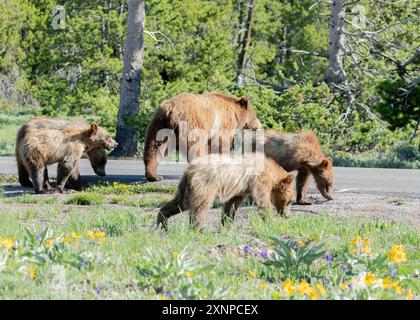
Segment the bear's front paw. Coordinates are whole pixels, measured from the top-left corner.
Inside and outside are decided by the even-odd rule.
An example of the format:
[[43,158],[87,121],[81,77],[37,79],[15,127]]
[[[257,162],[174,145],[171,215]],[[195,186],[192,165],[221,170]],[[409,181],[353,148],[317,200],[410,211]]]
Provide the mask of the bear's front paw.
[[146,176],[147,181],[150,182],[154,182],[163,180],[165,179],[161,176]]

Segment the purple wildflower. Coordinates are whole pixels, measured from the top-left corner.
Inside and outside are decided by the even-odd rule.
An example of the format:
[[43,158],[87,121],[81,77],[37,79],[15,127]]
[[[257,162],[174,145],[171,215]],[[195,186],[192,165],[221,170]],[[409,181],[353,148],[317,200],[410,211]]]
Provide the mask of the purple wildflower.
[[247,254],[249,253],[249,245],[246,245],[244,248],[244,253]]
[[328,266],[331,266],[331,264],[333,260],[333,259],[332,255],[327,255],[326,259],[327,261]]
[[347,268],[345,264],[342,264],[341,266],[341,270],[344,272],[346,272]]
[[397,273],[397,269],[394,267],[392,268],[391,269],[390,276],[393,277],[395,277]]
[[165,295],[168,299],[171,295],[171,292],[170,291],[166,291],[165,294]]
[[96,294],[99,294],[100,293],[100,289],[101,288],[97,287],[95,289]]
[[82,267],[85,266],[86,262],[86,260],[87,259],[83,258],[80,264],[80,269],[84,268]]
[[265,248],[263,248],[261,254],[262,257],[266,260],[268,258],[267,251]]
[[36,239],[38,242],[42,239],[41,238],[40,234],[38,234],[36,235]]

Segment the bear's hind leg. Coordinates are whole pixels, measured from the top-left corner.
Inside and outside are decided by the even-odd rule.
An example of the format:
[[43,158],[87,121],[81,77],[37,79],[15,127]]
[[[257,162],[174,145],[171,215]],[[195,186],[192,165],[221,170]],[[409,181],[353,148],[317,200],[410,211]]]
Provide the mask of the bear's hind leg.
[[22,187],[32,188],[34,187],[33,184],[29,178],[29,174],[26,168],[20,159],[18,159],[18,164],[17,162],[18,167],[18,171],[19,183],[20,183]]
[[208,213],[212,201],[204,200],[201,204],[196,207],[192,208],[190,208],[190,224],[193,228],[194,230],[198,231],[202,231],[204,220]]

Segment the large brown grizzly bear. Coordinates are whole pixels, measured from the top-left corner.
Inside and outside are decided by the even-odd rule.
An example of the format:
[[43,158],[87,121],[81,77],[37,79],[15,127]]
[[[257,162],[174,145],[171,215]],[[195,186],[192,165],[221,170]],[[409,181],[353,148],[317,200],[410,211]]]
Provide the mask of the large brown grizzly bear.
[[[19,131],[17,137],[16,152],[19,174],[24,177],[24,171],[29,172],[36,193],[45,193],[48,187],[47,183],[46,166],[58,162],[57,177],[57,189],[62,193],[66,183],[82,154],[95,148],[100,148],[109,150],[115,148],[117,144],[111,137],[107,131],[99,127],[96,123],[86,126],[80,126],[62,129],[58,126],[48,127],[48,120],[44,126],[31,126],[30,122],[24,125]],[[23,178],[21,182],[26,183],[28,182]]]
[[[66,129],[78,127],[87,127],[88,125],[85,121],[77,119],[78,120],[71,120],[51,119],[43,117],[36,117],[29,120],[21,129],[18,134],[15,148],[16,150],[16,156],[18,168],[19,182],[24,187],[34,187],[29,177],[29,173],[26,169],[21,160],[20,151],[20,145],[22,142],[28,128],[34,128],[43,129],[51,128],[64,130]],[[107,161],[107,154],[105,149],[101,147],[89,149],[86,153],[90,161],[92,167],[95,173],[100,176],[106,176],[106,171],[105,169]],[[77,190],[82,190],[84,187],[77,164],[73,170],[66,184],[66,188],[69,188]],[[49,180],[47,167],[45,167],[44,178],[44,188],[48,190],[52,189]]]
[[214,154],[194,159],[185,171],[179,184],[175,198],[160,209],[157,220],[157,225],[167,229],[167,220],[170,216],[177,215],[180,211],[189,210],[190,222],[195,229],[201,229],[203,221],[210,207],[216,199],[224,203],[222,221],[223,225],[227,218],[233,220],[236,211],[246,197],[251,196],[256,206],[260,209],[266,209],[272,214],[274,207],[282,215],[289,213],[294,194],[291,184],[293,180],[293,174],[289,174],[274,161],[262,155],[252,157],[248,155],[238,158],[227,155]]
[[320,144],[315,134],[310,131],[302,131],[298,133],[293,133],[279,132],[272,130],[267,130],[264,134],[264,151],[267,156],[273,159],[286,170],[290,172],[296,170],[298,171],[296,182],[297,203],[302,204],[311,204],[311,201],[305,199],[308,187],[308,178],[312,173],[318,189],[323,196],[328,200],[332,200],[333,187],[334,181],[332,164],[333,160],[329,157],[325,157]]
[[[144,158],[146,177],[148,181],[155,181],[163,179],[157,175],[158,157],[160,147],[165,149],[167,141],[158,141],[157,136],[160,129],[169,129],[174,130],[177,146],[180,152],[187,156],[188,161],[191,161],[194,156],[199,156],[204,155],[197,152],[191,159],[189,155],[191,147],[198,141],[190,137],[185,141],[184,135],[179,132],[186,130],[188,134],[198,129],[202,129],[207,139],[203,142],[210,148],[215,139],[222,139],[229,144],[235,129],[256,129],[262,127],[257,117],[254,109],[250,104],[247,97],[242,97],[228,96],[221,93],[209,93],[199,94],[183,93],[163,102],[156,110],[147,130],[145,141]],[[186,148],[179,148],[180,143],[186,144]],[[180,127],[182,123],[186,124],[185,128]]]

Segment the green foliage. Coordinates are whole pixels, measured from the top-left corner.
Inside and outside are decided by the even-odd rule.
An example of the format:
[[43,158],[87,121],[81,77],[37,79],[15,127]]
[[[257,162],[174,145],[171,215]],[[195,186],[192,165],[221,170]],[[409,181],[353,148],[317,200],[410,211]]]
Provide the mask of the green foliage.
[[322,257],[326,253],[322,249],[321,245],[314,246],[311,240],[300,243],[294,243],[290,240],[286,242],[278,238],[271,238],[277,246],[273,250],[273,252],[266,261],[262,262],[267,266],[276,268],[284,278],[291,279],[305,279],[314,275],[311,267],[316,260]]
[[181,299],[223,299],[226,295],[226,290],[221,288],[216,288],[210,279],[205,280],[196,275],[211,270],[212,265],[200,266],[189,257],[187,248],[179,252],[165,253],[159,250],[146,249],[146,253],[141,259],[137,269],[142,281],[141,285],[145,287],[150,286],[154,289],[156,293],[163,293],[166,298]]
[[[356,84],[356,99],[378,113],[376,120],[359,105],[350,105],[348,100],[322,83],[328,63],[324,56],[311,55],[307,52],[325,53],[328,48],[328,29],[330,4],[311,0],[293,1],[258,0],[255,11],[248,54],[247,80],[244,88],[235,88],[236,71],[244,22],[247,14],[247,1],[237,0],[195,1],[149,0],[146,5],[146,19],[144,39],[144,62],[142,70],[140,112],[128,121],[138,129],[139,141],[143,141],[146,128],[155,110],[164,100],[182,92],[220,91],[225,93],[250,96],[264,127],[290,131],[307,128],[317,132],[325,149],[335,155],[339,152],[355,154],[373,151],[383,154],[393,152],[402,144],[413,150],[403,161],[418,161],[420,139],[414,131],[419,118],[418,95],[418,84],[406,95],[409,84],[418,77],[418,59],[400,71],[395,62],[402,64],[410,59],[419,45],[416,35],[419,29],[412,16],[414,1],[373,4],[366,0],[350,5],[346,17],[357,25],[348,25],[350,31],[358,35],[357,22],[370,31],[385,29],[376,35],[371,47],[362,45],[357,48],[361,56],[355,59],[346,55],[344,65],[350,81]],[[0,5],[0,110],[19,118],[16,123],[0,123],[0,155],[12,155],[15,132],[28,115],[39,114],[51,116],[82,116],[90,121],[94,120],[114,133],[119,99],[119,88],[122,70],[128,0],[90,1],[4,0]],[[65,29],[54,29],[52,25],[52,8],[61,4],[66,10]],[[286,90],[268,89],[266,83],[276,86],[288,86]],[[371,53],[372,49],[378,51],[389,58]],[[370,22],[363,26],[364,16]]]
[[386,121],[388,121],[393,129],[406,126],[406,125],[420,120],[420,107],[419,103],[420,99],[420,85],[418,84],[411,89],[407,89],[408,84],[399,78],[397,79],[388,79],[378,83],[377,87],[378,93],[381,99],[375,106],[376,109]]
[[103,203],[104,203],[104,198],[101,194],[97,193],[92,193],[82,192],[84,193],[80,193],[76,194],[67,200],[66,204],[85,205],[99,205]]

